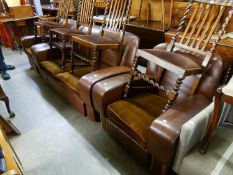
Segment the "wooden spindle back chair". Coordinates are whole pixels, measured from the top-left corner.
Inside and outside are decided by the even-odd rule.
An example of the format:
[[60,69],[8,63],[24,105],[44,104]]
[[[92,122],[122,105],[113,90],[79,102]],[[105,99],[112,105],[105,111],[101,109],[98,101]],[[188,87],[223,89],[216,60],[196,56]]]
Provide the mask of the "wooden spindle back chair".
[[[176,33],[171,42],[168,48],[168,51],[173,51],[174,48],[179,48],[187,50],[205,56],[202,66],[206,67],[208,64],[218,42],[221,38],[225,31],[225,27],[229,21],[233,13],[230,11],[228,16],[223,24],[221,29],[218,34],[218,39],[213,42],[211,47],[208,46],[210,40],[212,36],[216,30],[216,28],[219,24],[225,10],[228,7],[232,8],[232,0],[220,0],[216,1],[206,0],[190,0],[189,4],[186,9],[185,13],[181,21]],[[185,29],[186,20],[189,14],[191,8],[195,1],[196,6],[193,13]],[[177,41],[179,34],[181,37],[180,41]],[[181,34],[183,29],[185,31]]]
[[[194,83],[189,95],[193,95],[196,91],[198,87],[200,81],[202,77],[205,73],[206,68],[211,60],[213,53],[217,44],[220,40],[225,31],[225,29],[229,22],[232,16],[233,12],[232,4],[233,0],[224,0],[220,2],[202,0],[204,1],[194,0],[190,0],[189,4],[173,39],[169,45],[168,44],[167,50],[153,49],[139,49],[136,56],[135,63],[132,69],[131,74],[131,78],[125,89],[125,95],[127,98],[129,90],[132,88],[132,83],[136,76],[146,81],[151,84],[159,90],[163,92],[167,97],[168,101],[163,111],[169,110],[173,104],[176,100],[181,86],[185,77],[192,75],[196,75],[198,77]],[[140,57],[146,59],[147,61],[157,65],[159,67],[157,73],[155,80],[147,75],[140,72],[137,68],[137,58]],[[172,90],[168,90],[164,87],[160,85],[160,83],[164,74],[164,69],[173,73],[178,77]],[[229,13],[224,22],[221,29],[218,33],[218,37],[213,42],[209,50],[208,44],[224,12],[227,7],[230,7]],[[181,33],[185,25],[186,19],[190,10],[190,9],[194,2],[197,2],[197,5],[186,28],[181,36],[180,42],[177,40]],[[200,61],[194,60],[192,56],[191,57],[185,56],[181,54],[175,52],[181,50],[189,53],[194,55],[198,55],[196,59],[201,59]]]
[[[124,40],[125,30],[125,24],[128,22],[129,18],[129,13],[132,1],[133,0],[107,0],[104,15],[104,21],[102,24],[101,33],[100,31],[100,36],[73,36],[72,38],[73,44],[73,48],[78,48],[77,45],[81,46],[86,47],[92,50],[91,58],[88,58],[84,57],[77,52],[76,49],[73,49],[71,58],[72,66],[71,68],[73,73],[73,71],[75,66],[73,58],[74,59],[73,55],[79,59],[91,65],[93,70],[98,69],[99,64],[99,57],[100,51],[108,49],[119,49],[118,55],[116,59],[116,63],[119,65],[122,52],[122,48]],[[119,33],[120,31],[120,36],[118,41],[114,40],[108,37],[105,37],[105,33],[106,29],[108,32]]]

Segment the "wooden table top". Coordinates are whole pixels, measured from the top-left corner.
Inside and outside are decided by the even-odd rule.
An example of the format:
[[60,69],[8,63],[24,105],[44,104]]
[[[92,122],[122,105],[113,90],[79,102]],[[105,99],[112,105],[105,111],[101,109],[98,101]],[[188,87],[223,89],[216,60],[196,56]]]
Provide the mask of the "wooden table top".
[[32,16],[34,17],[20,18],[8,18],[0,19],[0,23],[6,23],[11,22],[15,22],[19,21],[24,20],[36,19],[40,17],[38,16]]

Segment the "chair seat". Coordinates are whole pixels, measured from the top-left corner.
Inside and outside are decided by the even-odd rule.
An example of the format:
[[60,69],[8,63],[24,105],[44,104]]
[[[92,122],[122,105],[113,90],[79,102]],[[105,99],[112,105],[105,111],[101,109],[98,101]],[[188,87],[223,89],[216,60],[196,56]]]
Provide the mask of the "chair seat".
[[62,69],[57,62],[53,61],[43,61],[40,63],[42,67],[54,76],[60,73],[63,73],[65,70]]
[[98,36],[88,35],[80,35],[78,36],[73,36],[72,39],[73,41],[78,43],[83,46],[92,48],[93,47],[97,47],[99,49],[115,49],[119,48],[120,44],[119,42],[103,36],[100,36],[96,35]]
[[180,54],[174,53],[159,49],[139,49],[137,53],[138,56],[146,59],[170,71],[175,73],[181,78],[185,77],[186,76],[198,74],[202,73],[203,68],[202,67],[200,64],[200,62],[197,62],[193,60],[193,57],[186,57]]
[[108,106],[107,113],[107,115],[112,122],[116,123],[116,125],[126,132],[126,133],[130,135],[138,142],[143,146],[145,147],[147,142],[148,133],[150,126],[155,119],[161,114],[164,107],[167,102],[167,100],[159,96],[152,94],[148,93],[144,93],[146,94],[143,94],[122,100],[116,102]]
[[38,21],[34,23],[35,25],[45,27],[47,29],[58,28],[63,27],[63,25],[53,21]]
[[59,35],[63,36],[66,35],[70,35],[81,34],[85,34],[85,33],[77,29],[65,28],[54,28],[50,30],[51,32],[56,34]]
[[67,72],[61,73],[56,75],[56,78],[60,80],[64,85],[79,95],[80,92],[79,87],[79,81],[81,77],[91,72],[92,68],[88,66],[86,67],[80,68],[75,70],[73,74],[69,72]]

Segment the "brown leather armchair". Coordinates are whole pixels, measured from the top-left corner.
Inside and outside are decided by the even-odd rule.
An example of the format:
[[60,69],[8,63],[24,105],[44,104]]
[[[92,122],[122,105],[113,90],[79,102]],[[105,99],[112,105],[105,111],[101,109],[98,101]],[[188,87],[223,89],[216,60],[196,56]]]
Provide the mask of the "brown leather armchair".
[[[190,76],[186,78],[180,88],[180,92],[176,101],[176,104],[170,109],[163,113],[162,111],[167,101],[164,97],[163,93],[155,90],[151,91],[151,86],[140,89],[133,90],[129,98],[123,98],[125,85],[131,76],[127,73],[105,79],[94,84],[90,91],[91,102],[95,110],[99,112],[101,116],[102,127],[118,142],[122,144],[131,154],[143,163],[151,163],[152,169],[156,172],[162,171],[166,174],[167,167],[171,167],[173,160],[180,129],[183,124],[208,105],[211,101],[220,79],[222,71],[222,63],[220,55],[215,55],[207,69],[207,71],[204,77],[201,81],[197,90],[193,95],[189,95],[193,84],[196,80],[196,76]],[[171,89],[177,78],[177,76],[167,70],[161,80],[161,86]],[[148,63],[146,70],[148,76],[157,78],[155,73],[157,72],[158,66]],[[166,49],[167,45],[163,44],[156,47],[162,49]],[[186,52],[178,51],[178,53],[186,56],[190,54]],[[89,78],[86,76],[80,80],[80,88],[83,79],[87,79]],[[91,74],[94,75],[95,71]],[[97,76],[102,74],[97,74]],[[83,82],[88,82],[87,80]]]

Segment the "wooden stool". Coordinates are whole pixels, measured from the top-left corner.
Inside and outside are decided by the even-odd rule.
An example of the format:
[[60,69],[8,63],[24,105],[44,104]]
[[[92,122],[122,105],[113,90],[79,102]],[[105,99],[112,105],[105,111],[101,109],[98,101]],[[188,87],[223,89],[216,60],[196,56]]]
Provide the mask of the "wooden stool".
[[215,96],[214,105],[214,109],[209,126],[207,133],[200,147],[200,150],[199,150],[201,154],[205,154],[207,150],[210,143],[211,139],[214,134],[214,132],[217,127],[220,117],[222,109],[221,106],[221,102],[224,102],[233,105],[233,82],[230,82],[230,83],[222,88],[219,88]]

